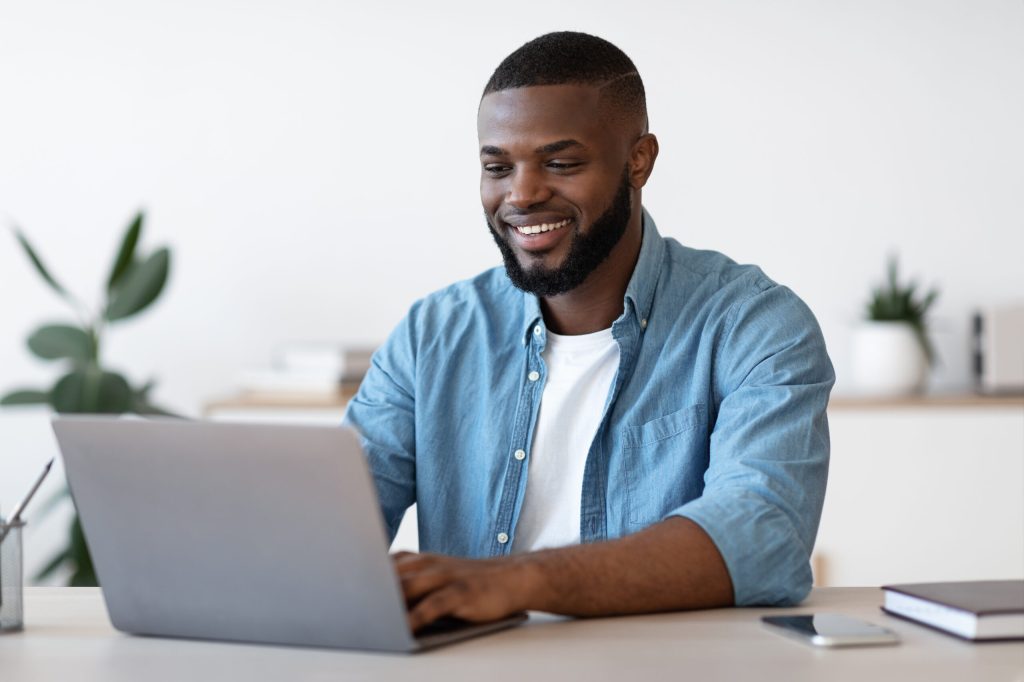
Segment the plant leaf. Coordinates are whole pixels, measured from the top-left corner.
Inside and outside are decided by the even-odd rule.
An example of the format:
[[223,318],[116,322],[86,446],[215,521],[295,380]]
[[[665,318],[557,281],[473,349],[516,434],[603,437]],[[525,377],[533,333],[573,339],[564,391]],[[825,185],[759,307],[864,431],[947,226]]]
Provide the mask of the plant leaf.
[[184,416],[154,405],[148,402],[138,400],[134,403],[133,410],[138,415],[158,416],[186,419]]
[[69,586],[96,586],[98,582],[95,575],[94,567],[77,511],[71,523],[68,552],[68,558],[75,564],[75,569],[69,581]]
[[51,391],[52,406],[60,413],[73,414],[77,413],[98,414],[119,414],[130,411],[132,406],[132,392],[124,377],[116,373],[102,371],[95,367],[87,367],[74,370],[60,379]]
[[138,400],[148,400],[149,394],[155,386],[157,382],[153,379],[150,379],[142,386],[134,391],[135,398]]
[[35,580],[42,580],[54,573],[68,560],[70,555],[69,550],[66,548],[56,554],[35,576]]
[[0,398],[0,405],[5,406],[39,404],[49,403],[49,393],[41,391],[29,389],[19,389],[11,392]]
[[895,292],[898,287],[898,256],[894,253],[889,256],[887,271],[888,269],[888,282],[891,291]]
[[125,318],[138,313],[147,307],[159,296],[167,281],[170,264],[170,254],[168,249],[162,247],[144,261],[133,263],[121,279],[119,284],[114,290],[105,314],[107,320],[113,321]]
[[108,292],[112,291],[119,282],[134,260],[136,247],[140,237],[144,219],[144,213],[139,211],[127,229],[110,272],[107,285]]
[[183,416],[153,404],[149,399],[149,394],[157,383],[151,378],[146,384],[133,392],[132,401],[132,412],[142,415],[162,416],[180,418],[185,419]]
[[937,363],[937,356],[933,346],[922,323],[920,321],[916,323],[912,323],[915,335],[926,357],[929,367],[934,367]]
[[57,293],[66,298],[68,297],[67,291],[55,279],[44,265],[39,257],[25,236],[19,229],[15,228],[16,237],[25,252],[37,271],[43,278]]
[[898,257],[892,253],[887,260],[887,281],[884,286],[873,288],[867,307],[868,319],[879,321],[905,321],[920,328],[920,338],[931,363],[935,356],[925,333],[925,315],[939,293],[935,289],[919,299],[919,284],[911,280],[907,286],[900,286],[898,272]]
[[98,586],[98,580],[95,574],[95,571],[91,562],[91,556],[87,553],[82,556],[81,566],[76,561],[76,568],[69,580],[68,586],[73,587],[93,587]]
[[78,364],[84,364],[95,358],[95,346],[91,335],[81,328],[68,325],[44,325],[35,331],[28,339],[27,343],[30,350],[38,357],[49,360],[67,358]]
[[[67,486],[63,485],[36,508],[35,515],[39,518],[43,518],[47,516],[62,502],[70,497]],[[67,546],[53,557],[35,576],[35,580],[41,580],[47,577],[56,571],[64,564],[72,558],[71,546]]]
[[41,520],[46,517],[66,499],[70,499],[70,493],[66,483],[56,490],[48,497],[37,505],[34,506],[34,517]]
[[940,291],[934,289],[929,292],[921,303],[920,307],[922,318],[934,303],[938,297]]

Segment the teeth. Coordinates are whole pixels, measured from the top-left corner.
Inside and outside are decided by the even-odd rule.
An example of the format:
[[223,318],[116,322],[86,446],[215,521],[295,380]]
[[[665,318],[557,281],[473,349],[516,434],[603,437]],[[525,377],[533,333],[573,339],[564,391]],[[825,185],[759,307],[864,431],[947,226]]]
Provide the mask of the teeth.
[[530,226],[522,226],[517,228],[520,233],[528,235],[551,231],[568,225],[571,221],[571,219],[566,219],[556,223],[547,223]]

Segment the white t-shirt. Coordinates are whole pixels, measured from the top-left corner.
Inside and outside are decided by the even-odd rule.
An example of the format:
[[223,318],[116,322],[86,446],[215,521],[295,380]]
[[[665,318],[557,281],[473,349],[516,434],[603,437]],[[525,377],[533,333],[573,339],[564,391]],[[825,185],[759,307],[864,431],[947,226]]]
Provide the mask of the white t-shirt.
[[531,449],[528,453],[527,486],[513,542],[513,552],[523,552],[580,543],[580,515],[584,471],[588,453],[602,416],[606,400],[619,363],[619,349],[610,329],[584,335],[564,336],[548,332],[546,346],[541,355],[548,370]]

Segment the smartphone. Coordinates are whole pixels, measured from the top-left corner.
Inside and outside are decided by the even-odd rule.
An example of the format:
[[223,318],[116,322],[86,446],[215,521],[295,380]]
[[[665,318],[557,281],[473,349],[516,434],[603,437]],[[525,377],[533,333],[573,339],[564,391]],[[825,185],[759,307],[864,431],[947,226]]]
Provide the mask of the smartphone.
[[795,637],[813,645],[823,647],[837,647],[898,644],[900,640],[896,633],[883,627],[840,614],[830,613],[778,616],[763,616],[761,621],[773,627],[777,632]]

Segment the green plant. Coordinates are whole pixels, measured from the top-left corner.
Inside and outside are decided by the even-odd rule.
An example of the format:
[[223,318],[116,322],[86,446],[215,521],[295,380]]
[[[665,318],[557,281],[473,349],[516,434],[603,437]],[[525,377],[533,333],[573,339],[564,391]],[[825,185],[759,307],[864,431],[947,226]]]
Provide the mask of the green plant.
[[936,354],[927,334],[926,314],[938,298],[939,292],[934,288],[919,296],[916,283],[912,281],[905,285],[900,284],[898,274],[898,258],[894,255],[889,257],[887,281],[883,286],[874,288],[867,306],[867,316],[870,321],[895,321],[908,323],[912,327],[930,365],[934,365],[936,361]]
[[[133,387],[124,376],[106,368],[101,360],[102,343],[107,327],[139,314],[153,303],[164,289],[170,269],[170,251],[164,247],[144,256],[137,252],[145,215],[140,210],[128,226],[105,283],[102,305],[94,311],[59,283],[43,263],[37,252],[19,229],[14,228],[15,237],[37,272],[51,289],[69,304],[77,319],[75,323],[51,323],[40,326],[26,339],[29,350],[40,359],[62,362],[65,371],[49,390],[21,388],[0,397],[0,405],[48,404],[58,413],[105,413],[172,414],[152,404],[149,395],[154,385],[152,380],[139,387]],[[70,585],[95,585],[97,580],[76,512],[71,522],[67,545],[42,570],[37,577],[42,579],[66,564],[71,570]],[[68,495],[64,488],[46,507],[51,508]]]

